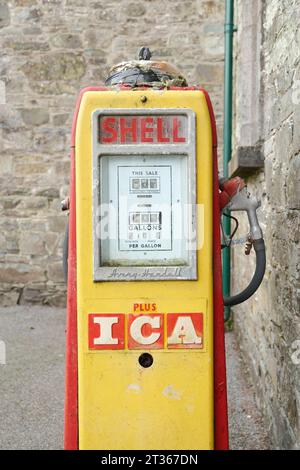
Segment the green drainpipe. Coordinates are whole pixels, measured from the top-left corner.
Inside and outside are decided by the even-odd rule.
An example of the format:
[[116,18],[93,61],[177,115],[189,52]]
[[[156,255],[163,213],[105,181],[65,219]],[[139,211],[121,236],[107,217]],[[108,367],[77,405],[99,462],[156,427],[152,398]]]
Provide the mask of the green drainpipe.
[[[234,0],[226,0],[225,7],[225,26],[224,30],[225,36],[225,57],[224,80],[224,122],[223,127],[224,131],[223,144],[223,176],[228,178],[228,164],[231,158],[232,146],[232,88],[233,52],[233,34],[235,30],[234,23]],[[223,248],[222,253],[222,272],[223,294],[225,296],[230,296],[230,248]],[[230,219],[227,217],[223,217],[223,225],[225,234],[230,235],[231,228]],[[224,320],[227,321],[230,316],[230,307],[224,307]]]

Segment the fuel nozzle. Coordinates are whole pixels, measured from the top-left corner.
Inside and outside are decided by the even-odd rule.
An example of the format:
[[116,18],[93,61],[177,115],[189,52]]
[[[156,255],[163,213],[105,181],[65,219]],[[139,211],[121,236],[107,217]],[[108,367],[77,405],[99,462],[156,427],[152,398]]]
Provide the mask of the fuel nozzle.
[[[231,306],[239,304],[245,301],[253,295],[261,284],[264,276],[266,265],[266,256],[263,235],[257,216],[257,210],[261,204],[257,198],[249,193],[243,179],[237,177],[230,180],[219,180],[220,198],[220,206],[221,210],[226,208],[229,213],[243,211],[247,213],[249,225],[249,232],[246,238],[245,254],[249,255],[253,245],[256,257],[256,267],[252,278],[249,284],[243,291],[238,294],[224,298],[224,306]],[[235,245],[238,240],[234,242],[230,237],[230,243],[228,246]],[[245,242],[242,238],[240,241]]]

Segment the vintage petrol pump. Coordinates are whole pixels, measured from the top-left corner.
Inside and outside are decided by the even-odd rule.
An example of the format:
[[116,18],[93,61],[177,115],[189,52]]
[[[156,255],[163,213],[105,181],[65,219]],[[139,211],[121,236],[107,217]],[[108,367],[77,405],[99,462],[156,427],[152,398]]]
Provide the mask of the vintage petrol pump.
[[216,129],[212,106],[207,92],[199,87],[189,87],[177,70],[165,63],[151,61],[149,49],[142,48],[139,60],[120,64],[114,68],[104,87],[93,87],[82,90],[77,103],[72,132],[68,283],[67,352],[65,426],[65,449],[228,449],[228,441],[221,264],[220,209],[246,210],[251,221],[247,249],[253,244],[257,255],[258,266],[250,286],[243,293],[226,300],[226,304],[235,304],[245,300],[257,289],[264,272],[264,248],[262,236],[256,217],[257,201],[249,196],[240,177],[227,181],[218,181]]

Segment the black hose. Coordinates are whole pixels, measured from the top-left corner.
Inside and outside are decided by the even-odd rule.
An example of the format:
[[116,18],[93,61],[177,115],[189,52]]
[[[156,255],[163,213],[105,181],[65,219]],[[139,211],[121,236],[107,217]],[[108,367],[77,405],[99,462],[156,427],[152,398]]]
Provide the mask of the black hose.
[[256,267],[255,272],[249,285],[240,293],[233,296],[227,297],[224,298],[224,306],[233,306],[241,303],[245,301],[251,297],[256,291],[260,285],[264,276],[265,272],[266,264],[266,256],[264,240],[262,238],[254,241],[253,244],[256,255]]

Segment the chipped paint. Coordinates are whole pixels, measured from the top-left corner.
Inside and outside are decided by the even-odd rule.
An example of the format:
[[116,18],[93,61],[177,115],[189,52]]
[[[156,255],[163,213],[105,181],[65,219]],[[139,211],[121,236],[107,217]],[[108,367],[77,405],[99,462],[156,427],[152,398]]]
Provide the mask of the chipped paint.
[[182,394],[178,391],[174,389],[172,385],[169,385],[163,389],[163,395],[169,398],[176,400],[180,400],[182,396]]
[[132,392],[136,394],[142,393],[141,392],[142,390],[140,385],[138,384],[129,384],[127,387],[127,391]]
[[187,406],[186,404],[186,408],[185,406],[187,412],[191,414],[193,413],[195,409],[194,405],[188,404]]

